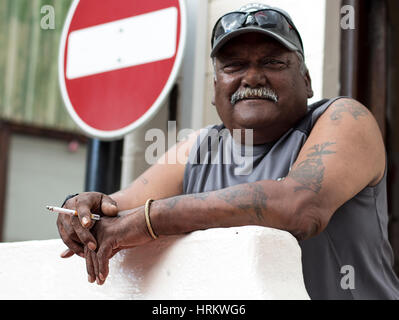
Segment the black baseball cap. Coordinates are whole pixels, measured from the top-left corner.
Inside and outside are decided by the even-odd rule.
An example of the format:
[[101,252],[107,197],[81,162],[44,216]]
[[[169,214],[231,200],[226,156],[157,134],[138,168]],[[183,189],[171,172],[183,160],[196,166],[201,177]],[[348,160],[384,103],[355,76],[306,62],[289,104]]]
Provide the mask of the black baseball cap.
[[283,45],[288,49],[292,51],[298,51],[304,57],[303,43],[299,33],[288,13],[281,9],[263,4],[255,3],[251,3],[242,7],[237,11],[230,12],[222,16],[216,23],[213,29],[211,42],[212,46],[211,57],[214,57],[223,45],[234,37],[245,33],[256,32],[264,34],[273,38]]

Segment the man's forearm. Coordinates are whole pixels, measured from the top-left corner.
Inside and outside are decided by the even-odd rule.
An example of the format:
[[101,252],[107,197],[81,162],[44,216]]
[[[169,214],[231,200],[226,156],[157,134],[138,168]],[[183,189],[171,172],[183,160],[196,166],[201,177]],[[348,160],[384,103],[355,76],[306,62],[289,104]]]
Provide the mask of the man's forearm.
[[287,187],[286,183],[268,180],[234,186],[216,191],[174,197],[154,202],[151,207],[151,219],[154,230],[160,235],[171,235],[218,227],[229,227],[251,225],[256,225],[270,227],[288,231],[295,235],[300,236],[304,233],[301,216],[294,216],[295,199],[289,196],[295,194],[286,190],[294,188]]

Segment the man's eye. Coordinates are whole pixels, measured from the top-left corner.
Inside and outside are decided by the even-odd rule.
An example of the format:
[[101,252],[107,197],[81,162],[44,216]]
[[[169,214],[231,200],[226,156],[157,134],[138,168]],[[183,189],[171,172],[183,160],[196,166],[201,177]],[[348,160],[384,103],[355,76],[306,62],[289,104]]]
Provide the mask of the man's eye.
[[270,59],[272,60],[267,60],[263,63],[267,66],[270,67],[276,67],[281,68],[285,66],[286,65],[283,61],[274,59]]
[[238,62],[232,62],[234,63],[230,63],[224,66],[224,71],[229,72],[235,71],[240,69],[242,67],[242,63]]

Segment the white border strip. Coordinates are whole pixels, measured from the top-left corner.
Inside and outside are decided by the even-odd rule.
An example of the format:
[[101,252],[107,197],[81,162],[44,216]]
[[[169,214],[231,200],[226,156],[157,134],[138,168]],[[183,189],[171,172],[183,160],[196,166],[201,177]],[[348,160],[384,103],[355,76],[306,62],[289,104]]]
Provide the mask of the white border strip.
[[[176,6],[156,11],[74,31],[69,34],[66,77],[71,80],[78,78],[115,70],[172,58],[176,54],[177,24],[178,14]],[[138,33],[137,30],[143,30]]]

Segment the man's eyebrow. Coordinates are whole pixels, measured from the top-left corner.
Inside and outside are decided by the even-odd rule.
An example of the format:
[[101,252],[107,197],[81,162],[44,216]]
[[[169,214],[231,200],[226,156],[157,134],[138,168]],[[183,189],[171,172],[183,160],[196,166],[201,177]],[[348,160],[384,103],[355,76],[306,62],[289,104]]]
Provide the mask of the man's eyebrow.
[[[235,49],[229,49],[219,54],[218,59],[221,61],[226,60],[237,59],[241,59],[243,58],[239,51]],[[289,53],[290,51],[284,48],[276,47],[272,47],[267,49],[263,55],[265,57],[279,57]]]
[[265,56],[274,56],[272,57],[282,56],[289,53],[290,51],[284,48],[280,47],[272,47],[274,48],[270,48],[270,49],[266,54]]
[[242,57],[241,56],[232,54],[233,55],[220,55],[216,58],[222,63],[228,61],[242,59],[244,58]]

